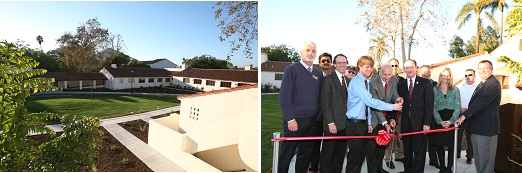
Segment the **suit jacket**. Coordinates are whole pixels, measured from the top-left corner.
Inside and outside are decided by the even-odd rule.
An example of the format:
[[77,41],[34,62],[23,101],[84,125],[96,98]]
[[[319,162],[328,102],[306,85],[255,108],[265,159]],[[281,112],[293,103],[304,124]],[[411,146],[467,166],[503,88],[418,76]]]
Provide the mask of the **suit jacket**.
[[[388,83],[387,89],[385,94],[383,84],[381,77],[375,77],[377,78],[373,78],[370,82],[370,92],[372,95],[372,97],[388,103],[394,104],[396,100],[399,96],[397,92],[397,85],[398,79],[392,77]],[[391,111],[387,113],[386,117],[384,116],[383,111],[371,108],[372,124],[371,122],[372,126],[375,129],[376,125],[381,124],[385,121],[389,120],[391,116]]]
[[467,110],[462,113],[465,117],[468,124],[467,128],[471,134],[477,134],[485,136],[492,136],[500,134],[499,110],[501,97],[501,86],[498,80],[494,77],[490,76],[483,84],[480,88],[478,87],[476,88],[476,92],[470,100],[469,105]]
[[[345,96],[345,92],[342,87],[341,83],[339,80],[337,73],[334,72],[329,75],[323,78],[323,81],[321,86],[320,101],[321,111],[323,115],[323,131],[329,131],[328,124],[334,122],[338,130],[344,130],[346,123],[347,102],[348,98]],[[345,77],[347,88],[350,81],[347,77]]]
[[405,131],[406,127],[406,121],[411,121],[413,131],[423,131],[423,125],[431,126],[431,121],[433,117],[434,99],[433,85],[429,79],[421,78],[423,77],[416,76],[413,87],[412,98],[410,99],[409,95],[407,79],[400,82],[397,87],[398,93],[404,100],[402,112],[402,119],[401,128],[402,132],[409,132]]

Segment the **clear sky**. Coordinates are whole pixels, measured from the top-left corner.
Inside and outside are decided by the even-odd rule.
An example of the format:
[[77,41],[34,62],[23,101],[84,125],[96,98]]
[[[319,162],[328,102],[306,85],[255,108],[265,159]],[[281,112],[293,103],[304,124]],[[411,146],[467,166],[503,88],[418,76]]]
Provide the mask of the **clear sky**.
[[[275,0],[262,0],[260,7],[260,35],[259,46],[265,47],[275,44],[275,45],[286,44],[298,50],[302,47],[302,43],[306,41],[314,41],[317,45],[318,55],[325,52],[335,55],[341,53],[347,56],[350,64],[354,65],[359,56],[368,55],[368,49],[370,46],[369,39],[370,35],[366,33],[363,26],[355,24],[356,20],[362,13],[362,9],[358,7],[358,0],[310,0],[306,1],[296,0],[287,0],[283,1]],[[461,30],[457,30],[457,26],[454,22],[456,16],[463,5],[467,2],[473,2],[470,0],[457,1],[441,0],[447,7],[449,24],[444,32],[445,39],[435,43],[431,46],[422,45],[412,48],[411,58],[417,60],[419,66],[429,64],[451,59],[448,55],[449,43],[454,34],[460,36],[465,42],[475,35],[475,15]],[[500,14],[497,10],[495,13],[498,21]],[[507,3],[512,4],[512,0],[508,0]],[[504,16],[507,16],[507,9]],[[396,57],[400,59],[400,54]]]
[[[102,28],[107,28],[112,34],[120,34],[125,41],[127,49],[124,53],[139,60],[152,60],[160,58],[166,58],[176,64],[181,65],[183,58],[192,58],[206,53],[219,59],[225,59],[230,50],[228,41],[220,42],[218,38],[221,34],[218,23],[214,18],[215,9],[212,8],[216,2],[201,1],[185,2],[181,1],[175,2],[163,1],[149,2],[127,1],[105,2],[99,1],[77,2],[20,2],[14,1],[10,2],[0,1],[0,16],[3,16],[0,23],[0,40],[6,40],[14,43],[18,39],[22,40],[32,48],[40,48],[36,38],[40,34],[43,38],[42,49],[46,51],[58,48],[57,39],[66,32],[75,33],[78,26],[89,19],[98,18]],[[254,51],[253,59],[246,58],[241,49],[236,52],[231,61],[235,66],[242,67],[246,64],[252,64],[257,67],[258,61],[257,57],[258,51],[257,41],[252,47]]]

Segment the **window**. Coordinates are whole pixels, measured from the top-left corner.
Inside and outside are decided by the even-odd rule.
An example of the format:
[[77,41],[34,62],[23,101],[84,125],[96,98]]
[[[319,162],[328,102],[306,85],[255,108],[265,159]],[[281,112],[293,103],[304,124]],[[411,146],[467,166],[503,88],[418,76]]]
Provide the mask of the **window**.
[[200,79],[194,79],[194,84],[201,84],[202,82],[202,80]]
[[170,82],[171,79],[169,78],[165,78],[165,82]]
[[190,83],[190,78],[183,78],[183,82],[186,83]]
[[145,78],[139,78],[139,83],[145,83]]
[[198,121],[199,117],[199,108],[191,107],[190,108],[189,118],[193,120]]
[[120,80],[119,78],[119,83],[124,83],[124,79],[122,77]]
[[220,85],[220,87],[226,87],[231,88],[231,82],[221,82]]
[[158,78],[157,81],[159,83],[163,82],[163,78]]
[[154,78],[148,78],[148,83],[154,83]]
[[283,74],[275,74],[275,80],[282,80],[282,78]]
[[211,80],[206,80],[206,85],[211,86],[215,86],[215,81]]
[[249,85],[248,83],[238,83],[238,86]]

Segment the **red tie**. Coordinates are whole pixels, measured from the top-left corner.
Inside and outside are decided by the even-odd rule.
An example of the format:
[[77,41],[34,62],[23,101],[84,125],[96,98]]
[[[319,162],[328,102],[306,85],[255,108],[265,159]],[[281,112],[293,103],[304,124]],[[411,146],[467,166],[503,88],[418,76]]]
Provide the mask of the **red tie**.
[[340,77],[342,78],[342,87],[344,91],[345,97],[347,97],[348,93],[347,94],[347,89],[346,85],[345,78],[344,76]]
[[[387,87],[387,84],[389,83],[386,82],[384,88],[384,92],[386,96]],[[386,116],[387,115],[387,111],[383,111],[383,115]]]

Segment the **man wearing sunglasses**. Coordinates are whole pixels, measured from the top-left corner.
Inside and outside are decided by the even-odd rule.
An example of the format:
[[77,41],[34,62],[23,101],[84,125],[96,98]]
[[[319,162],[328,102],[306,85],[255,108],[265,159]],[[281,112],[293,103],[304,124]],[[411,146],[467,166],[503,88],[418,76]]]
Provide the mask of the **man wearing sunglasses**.
[[[402,162],[404,157],[404,152],[403,147],[402,140],[398,140],[393,144],[395,145],[388,145],[385,155],[385,160],[386,164],[390,169],[394,169],[396,167],[395,166],[392,160],[393,154],[391,153],[395,152],[395,161],[399,161]],[[399,62],[397,59],[393,58],[394,59],[390,59],[388,63],[389,63],[392,68],[392,78],[396,78],[394,80],[398,80],[397,84],[398,83],[402,81],[406,79],[398,75],[399,71]],[[394,117],[398,124],[401,120],[400,115],[398,111],[394,111],[388,116],[393,117]],[[400,134],[401,132],[401,126],[396,124],[395,129],[395,133]],[[396,140],[394,137],[392,140]],[[390,141],[393,142],[395,141]]]
[[345,75],[350,79],[352,79],[357,73],[357,68],[354,66],[348,66],[346,70]]
[[[317,173],[319,170],[319,163],[320,159],[321,151],[320,151],[322,140],[316,140],[315,139],[313,148],[311,161],[309,171],[311,173]],[[332,55],[326,52],[320,55],[319,56],[319,65],[321,72],[322,70],[323,77],[328,75],[330,74],[332,65],[331,66],[332,59]],[[323,116],[321,111],[319,111],[317,117],[315,132],[314,136],[323,136],[323,129],[321,128],[323,125]]]
[[[472,95],[477,86],[477,84],[475,84],[475,70],[471,69],[467,69],[464,76],[466,80],[466,82],[462,85],[459,88],[461,99],[461,112],[463,112],[467,110]],[[460,155],[460,151],[462,150],[462,144],[463,132],[465,131],[468,147],[466,151],[466,155],[467,159],[465,163],[470,164],[473,162],[473,152],[472,148],[471,135],[468,130],[466,130],[467,126],[466,120],[459,128],[458,134],[457,145],[457,157],[461,156]]]

